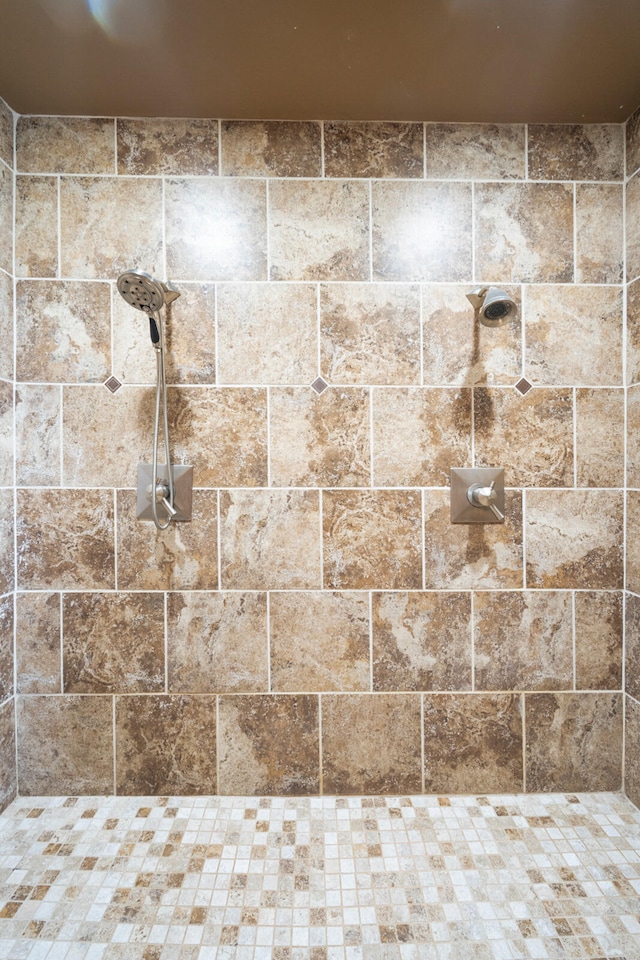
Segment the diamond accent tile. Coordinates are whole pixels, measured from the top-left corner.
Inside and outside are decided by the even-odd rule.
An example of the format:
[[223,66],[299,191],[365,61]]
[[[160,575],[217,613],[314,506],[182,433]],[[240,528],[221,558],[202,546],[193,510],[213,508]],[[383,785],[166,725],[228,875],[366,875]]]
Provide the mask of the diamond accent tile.
[[317,394],[321,394],[328,388],[329,384],[320,376],[312,382],[311,387]]
[[122,384],[115,376],[112,376],[104,382],[104,386],[114,395],[122,385]]
[[525,378],[523,377],[514,385],[516,390],[523,396],[531,390],[533,385]]

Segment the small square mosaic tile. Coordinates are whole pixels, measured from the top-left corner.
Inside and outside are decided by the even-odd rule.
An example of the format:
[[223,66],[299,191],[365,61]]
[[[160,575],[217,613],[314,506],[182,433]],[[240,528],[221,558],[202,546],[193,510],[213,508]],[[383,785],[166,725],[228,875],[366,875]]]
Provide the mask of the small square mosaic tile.
[[633,960],[640,957],[640,812],[620,794],[546,795],[506,796],[320,798],[144,797],[20,798],[0,816],[0,957],[15,960],[223,960],[508,960],[512,958],[577,958]]

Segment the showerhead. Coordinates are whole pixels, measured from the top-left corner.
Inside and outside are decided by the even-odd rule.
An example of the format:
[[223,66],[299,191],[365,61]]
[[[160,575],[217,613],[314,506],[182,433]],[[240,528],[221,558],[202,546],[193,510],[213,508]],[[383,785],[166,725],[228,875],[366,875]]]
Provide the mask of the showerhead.
[[158,312],[164,306],[172,302],[181,294],[169,284],[165,284],[159,281],[145,271],[134,269],[121,274],[117,281],[118,291],[129,305],[150,315]]
[[516,318],[517,313],[517,305],[514,299],[502,289],[495,287],[488,287],[484,286],[478,288],[466,295],[480,320],[485,326],[496,327]]

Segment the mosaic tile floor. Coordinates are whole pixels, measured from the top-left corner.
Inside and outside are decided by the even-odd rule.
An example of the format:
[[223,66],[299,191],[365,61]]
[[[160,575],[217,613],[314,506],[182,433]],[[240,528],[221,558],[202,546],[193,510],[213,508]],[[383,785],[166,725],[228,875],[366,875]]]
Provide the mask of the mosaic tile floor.
[[640,958],[640,812],[617,794],[530,796],[354,798],[24,798],[15,801],[0,818],[0,957],[45,960],[296,960],[452,960],[520,958]]

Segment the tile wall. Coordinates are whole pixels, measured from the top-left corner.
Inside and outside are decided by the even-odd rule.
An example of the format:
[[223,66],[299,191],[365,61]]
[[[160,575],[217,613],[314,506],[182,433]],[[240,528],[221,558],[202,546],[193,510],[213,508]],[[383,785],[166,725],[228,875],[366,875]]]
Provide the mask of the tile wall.
[[[16,308],[16,684],[18,789],[21,794],[354,794],[617,790],[622,785],[625,408],[623,363],[625,126],[561,126],[276,122],[19,117],[16,137],[15,286]],[[151,459],[154,363],[144,318],[118,298],[114,279],[134,265],[173,280],[183,293],[168,316],[171,435],[175,460],[195,465],[194,520],[161,533],[135,519],[136,466]],[[449,515],[448,469],[474,465],[505,466],[507,488],[505,525],[452,526]],[[478,328],[464,294],[481,281],[504,284],[520,304],[522,320],[501,329]],[[628,264],[640,259],[640,235],[627,215]],[[634,669],[626,668],[629,715],[635,724]],[[535,386],[523,397],[513,387],[523,375]],[[629,128],[630,153],[640,155],[640,138]],[[114,395],[103,384],[113,375],[124,384]],[[310,386],[320,375],[329,386],[319,394]]]

